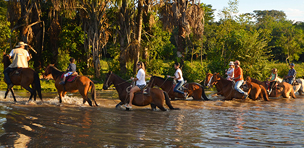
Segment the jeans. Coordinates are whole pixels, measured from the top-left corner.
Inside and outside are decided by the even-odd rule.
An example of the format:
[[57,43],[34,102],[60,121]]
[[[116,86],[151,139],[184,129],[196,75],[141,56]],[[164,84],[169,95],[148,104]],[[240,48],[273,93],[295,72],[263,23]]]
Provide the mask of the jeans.
[[12,83],[9,76],[9,73],[12,72],[18,68],[12,68],[8,67],[3,71],[4,77],[8,85]]
[[235,87],[234,88],[239,92],[242,94],[245,94],[245,92],[241,89],[240,88],[241,85],[243,84],[244,80],[240,80],[235,83]]
[[291,84],[292,84],[294,80],[295,79],[291,78],[289,80],[288,78],[288,83]]
[[184,92],[177,89],[181,88],[184,83],[184,80],[180,81],[178,81],[178,82],[174,88],[174,90],[173,88],[174,92],[178,92],[179,93],[184,94]]

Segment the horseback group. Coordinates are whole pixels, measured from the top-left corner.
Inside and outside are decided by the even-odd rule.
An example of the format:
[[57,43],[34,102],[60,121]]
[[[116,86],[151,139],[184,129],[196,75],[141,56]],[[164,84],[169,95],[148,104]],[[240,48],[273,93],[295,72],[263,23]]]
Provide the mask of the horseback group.
[[277,97],[282,96],[288,98],[290,97],[295,98],[295,92],[299,91],[300,94],[303,90],[302,82],[298,83],[293,82],[303,81],[300,79],[295,80],[296,74],[294,67],[295,66],[292,62],[290,65],[290,69],[287,76],[284,77],[284,81],[278,77],[277,71],[276,67],[272,69],[271,76],[265,81],[260,81],[255,79],[248,76],[245,81],[242,68],[240,66],[240,61],[234,61],[236,62],[231,61],[229,64],[229,68],[226,72],[227,78],[224,78],[217,73],[212,74],[208,73],[205,80],[205,86],[212,87],[210,86],[215,85],[217,90],[217,95],[223,95],[225,100],[230,100],[234,98],[243,99],[249,98],[254,100],[261,99],[268,101],[270,97]]
[[[137,85],[133,85],[130,83],[111,72],[108,73],[104,82],[103,89],[106,90],[109,86],[113,84],[118,92],[120,101],[116,106],[117,107],[123,105],[128,109],[132,108],[132,105],[143,106],[150,105],[153,110],[157,107],[164,111],[165,109],[163,105],[165,102],[169,107],[171,109],[177,109],[172,107],[170,100],[177,98],[186,99],[189,95],[195,100],[209,100],[206,96],[203,86],[195,82],[185,83],[179,62],[174,64],[175,71],[174,76],[167,75],[167,78],[152,76],[148,86],[145,78],[146,76],[145,67],[143,62],[138,62],[136,66],[138,70],[136,77],[131,77],[131,81]],[[296,87],[291,85],[295,80],[296,72],[294,68],[295,64],[291,63],[289,73],[285,78],[288,82],[280,82],[277,73],[277,69],[272,69],[270,80],[262,82],[249,77],[246,78],[246,83],[244,83],[243,72],[242,68],[240,66],[240,61],[229,62],[229,69],[225,71],[228,77],[224,78],[217,73],[212,74],[208,73],[206,77],[205,84],[207,86],[215,85],[217,89],[217,94],[224,96],[225,100],[230,100],[234,98],[245,98],[270,100],[268,97],[277,97],[281,95],[284,97],[295,97],[294,93],[299,90],[303,91],[303,87],[299,85]],[[15,102],[16,100],[12,87],[15,85],[20,85],[31,93],[29,100],[33,97],[35,101],[37,92],[41,100],[42,100],[40,79],[38,73],[28,67],[28,61],[30,60],[30,56],[27,50],[24,47],[28,45],[23,42],[19,42],[14,50],[12,50],[9,55],[3,54],[4,72],[3,70],[5,81],[7,84],[6,97],[8,92],[11,91]],[[96,92],[94,84],[87,76],[78,76],[76,69],[75,59],[71,57],[69,66],[65,72],[59,70],[51,64],[45,68],[44,77],[45,79],[51,75],[55,81],[55,86],[59,96],[59,100],[60,104],[67,92],[77,92],[79,91],[83,98],[83,103],[88,102],[90,106],[93,106],[92,102],[88,96],[89,90],[91,90],[91,96],[96,106],[98,106],[95,100],[96,96]],[[157,85],[160,88],[152,88]],[[10,58],[12,58],[12,63],[10,63]]]

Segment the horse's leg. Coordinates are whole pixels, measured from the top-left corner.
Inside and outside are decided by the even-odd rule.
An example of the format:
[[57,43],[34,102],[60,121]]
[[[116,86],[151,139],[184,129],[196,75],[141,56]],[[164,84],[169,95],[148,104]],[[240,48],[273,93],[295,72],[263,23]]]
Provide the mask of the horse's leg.
[[156,110],[156,105],[152,103],[149,105],[151,106],[151,110],[154,111]]
[[123,102],[119,102],[115,107],[117,110],[121,105],[125,104]]
[[62,91],[58,89],[57,90],[59,97],[59,103],[62,103]]
[[31,84],[32,86],[33,92],[34,90],[34,96],[33,94],[34,97],[34,101],[36,101],[36,96],[37,96],[35,84]]
[[17,103],[14,93],[13,88],[9,88],[11,89],[9,90],[7,89],[5,93],[4,99],[6,99],[8,93],[10,90],[12,95],[15,103],[16,101]]
[[34,94],[35,94],[33,89],[29,87],[29,84],[28,86],[22,85],[20,85],[31,93],[30,97],[28,101],[31,101]]
[[[88,97],[88,92],[87,94],[89,87],[87,86],[85,86],[85,88],[78,89],[83,98],[83,102],[86,102],[87,101],[90,106],[92,106],[92,102]],[[86,88],[88,89],[85,89]]]

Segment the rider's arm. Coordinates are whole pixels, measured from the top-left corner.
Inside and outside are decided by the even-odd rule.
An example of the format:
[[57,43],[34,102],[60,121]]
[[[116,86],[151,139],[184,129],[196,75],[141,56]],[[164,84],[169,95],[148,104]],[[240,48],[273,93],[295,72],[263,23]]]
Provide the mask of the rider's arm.
[[29,53],[27,51],[27,61],[29,61],[31,59]]

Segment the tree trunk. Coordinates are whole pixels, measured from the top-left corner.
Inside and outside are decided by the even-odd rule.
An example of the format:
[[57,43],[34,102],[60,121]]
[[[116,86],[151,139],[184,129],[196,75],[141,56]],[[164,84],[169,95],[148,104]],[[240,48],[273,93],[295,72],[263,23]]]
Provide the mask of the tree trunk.
[[138,9],[137,24],[137,29],[138,27],[137,33],[138,49],[140,50],[136,50],[136,56],[134,60],[133,70],[133,74],[136,74],[137,67],[136,67],[138,62],[139,62],[140,51],[141,47],[141,34],[142,30],[143,14],[143,0],[139,0],[138,5]]

